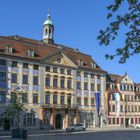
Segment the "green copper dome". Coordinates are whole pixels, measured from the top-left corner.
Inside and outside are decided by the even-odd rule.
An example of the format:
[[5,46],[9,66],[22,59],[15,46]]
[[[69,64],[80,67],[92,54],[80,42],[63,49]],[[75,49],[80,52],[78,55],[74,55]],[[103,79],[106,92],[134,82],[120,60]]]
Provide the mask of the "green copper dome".
[[50,14],[47,15],[47,20],[45,21],[43,25],[53,25],[53,23],[52,23]]

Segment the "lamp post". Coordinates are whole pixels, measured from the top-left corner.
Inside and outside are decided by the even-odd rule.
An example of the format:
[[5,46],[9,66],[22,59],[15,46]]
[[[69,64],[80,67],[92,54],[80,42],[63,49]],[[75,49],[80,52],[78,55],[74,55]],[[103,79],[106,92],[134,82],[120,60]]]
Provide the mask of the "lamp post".
[[124,100],[125,104],[124,102],[125,106],[124,119],[124,126],[125,128],[129,125],[127,124],[128,122],[126,124],[126,120],[127,108],[127,96],[125,94],[124,98],[125,96]]

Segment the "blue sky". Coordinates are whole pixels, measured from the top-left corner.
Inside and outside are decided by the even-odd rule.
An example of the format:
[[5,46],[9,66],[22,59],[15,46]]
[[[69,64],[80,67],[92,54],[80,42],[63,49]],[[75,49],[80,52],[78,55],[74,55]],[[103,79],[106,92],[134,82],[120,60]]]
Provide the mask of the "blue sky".
[[[115,52],[115,48],[123,46],[123,40],[124,38],[123,33],[125,29],[121,30],[120,35],[117,40],[111,43],[109,47],[100,47],[98,43],[97,37],[99,30],[105,28],[109,21],[106,20],[106,16],[107,12],[106,6],[113,2],[110,0],[54,0],[0,0],[0,35],[3,36],[14,35],[18,35],[35,39],[40,40],[42,39],[42,27],[43,23],[47,17],[48,9],[49,8],[51,12],[52,20],[55,26],[55,42],[61,44],[71,47],[80,49],[79,50],[92,56],[93,58],[102,68],[110,73],[113,73],[123,75],[127,70],[128,75],[136,82],[140,82],[140,64],[138,60],[140,59],[140,55],[135,56],[131,58],[124,64],[118,64],[118,58],[111,61],[105,59],[105,53],[111,53]],[[126,10],[125,4],[121,10],[121,12]]]

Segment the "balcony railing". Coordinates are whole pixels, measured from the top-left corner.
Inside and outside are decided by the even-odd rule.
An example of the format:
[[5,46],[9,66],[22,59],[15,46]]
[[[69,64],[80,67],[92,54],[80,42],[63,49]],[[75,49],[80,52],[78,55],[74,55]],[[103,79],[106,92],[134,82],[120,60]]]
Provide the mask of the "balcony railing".
[[58,108],[71,109],[75,109],[79,107],[75,104],[68,105],[64,104],[44,104],[43,107],[46,108]]

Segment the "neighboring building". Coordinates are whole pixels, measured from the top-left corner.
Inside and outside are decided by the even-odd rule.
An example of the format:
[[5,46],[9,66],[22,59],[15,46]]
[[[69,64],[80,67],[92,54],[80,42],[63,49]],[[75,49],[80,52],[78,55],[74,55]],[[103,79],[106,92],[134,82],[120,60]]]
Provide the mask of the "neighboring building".
[[117,126],[128,127],[132,125],[139,124],[140,122],[140,95],[139,84],[134,83],[129,77],[126,73],[124,76],[123,76],[112,74],[108,74],[107,77],[107,83],[106,102],[107,108],[106,113],[109,127],[110,126]]
[[[97,71],[94,69],[99,67],[94,61],[93,65],[94,67],[93,71],[92,69],[84,69],[80,66],[78,71],[77,72],[76,81],[77,81],[76,85],[77,85],[76,93],[77,97],[77,102],[79,109],[78,118],[78,122],[83,123],[88,127],[93,127],[98,126],[102,127],[105,114],[104,109],[105,111],[104,104],[104,93],[106,89],[106,73],[100,69]],[[99,110],[99,112],[98,113],[97,108],[96,95],[98,92],[100,95],[101,102]]]
[[[55,128],[53,129],[62,128],[66,128],[68,125],[79,122],[84,123],[88,126],[102,125],[104,113],[104,93],[106,89],[106,72],[102,70],[90,56],[82,53],[76,49],[75,49],[60,45],[54,43],[54,27],[49,13],[47,19],[43,25],[43,40],[39,41],[23,37],[17,36],[0,36],[0,129],[10,129],[16,125],[16,122],[13,118],[9,121],[5,119],[4,114],[7,104],[10,104],[12,95],[18,90],[23,91],[23,96],[24,102],[28,110],[21,115],[21,125],[25,127],[32,128],[48,128],[46,129]],[[95,98],[95,93],[100,93],[101,105],[99,107],[99,111],[97,114]]]

